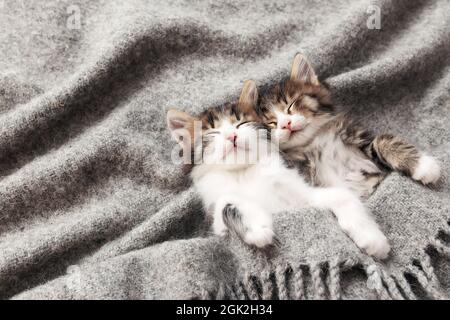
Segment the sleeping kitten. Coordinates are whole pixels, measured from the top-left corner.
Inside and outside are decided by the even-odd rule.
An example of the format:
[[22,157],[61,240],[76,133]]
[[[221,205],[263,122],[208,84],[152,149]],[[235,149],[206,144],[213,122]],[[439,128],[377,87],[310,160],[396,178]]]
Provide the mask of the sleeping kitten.
[[424,184],[434,183],[439,179],[440,169],[435,159],[418,150],[412,145],[398,137],[387,134],[374,136],[366,130],[357,126],[345,114],[337,113],[331,101],[329,90],[319,82],[315,73],[307,59],[300,54],[296,54],[293,64],[290,79],[275,87],[271,95],[263,99],[259,111],[262,115],[265,124],[274,129],[274,136],[279,142],[280,148],[287,155],[288,159],[296,161],[300,166],[307,169],[306,175],[310,183],[317,186],[341,187],[350,189],[363,197],[368,197],[385,176],[388,170],[397,170]]
[[268,128],[260,123],[255,111],[258,95],[254,82],[247,81],[244,86],[238,103],[208,109],[197,117],[175,110],[169,110],[167,114],[167,123],[172,136],[181,146],[187,161],[193,160],[190,174],[195,187],[201,195],[205,209],[213,218],[213,232],[218,235],[224,235],[230,229],[236,232],[240,238],[248,244],[261,248],[273,244],[276,240],[272,222],[272,215],[277,212],[307,207],[325,208],[331,210],[335,215],[341,227],[359,247],[369,254],[379,258],[386,258],[390,248],[387,240],[358,197],[346,189],[340,188],[321,188],[309,186],[301,177],[295,169],[288,168],[279,155],[279,150],[271,140]]

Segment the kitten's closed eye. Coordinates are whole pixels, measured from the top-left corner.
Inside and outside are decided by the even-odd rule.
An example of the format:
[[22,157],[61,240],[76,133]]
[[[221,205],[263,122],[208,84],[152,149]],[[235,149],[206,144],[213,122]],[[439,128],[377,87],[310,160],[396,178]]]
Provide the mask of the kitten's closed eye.
[[287,109],[287,114],[291,114],[291,109],[295,104],[297,101],[297,99],[295,99],[289,106]]
[[243,125],[252,122],[250,121],[245,121],[240,123],[235,127],[238,128]]
[[268,122],[267,125],[272,128],[276,128],[277,126],[277,122],[275,121],[271,121],[273,122]]

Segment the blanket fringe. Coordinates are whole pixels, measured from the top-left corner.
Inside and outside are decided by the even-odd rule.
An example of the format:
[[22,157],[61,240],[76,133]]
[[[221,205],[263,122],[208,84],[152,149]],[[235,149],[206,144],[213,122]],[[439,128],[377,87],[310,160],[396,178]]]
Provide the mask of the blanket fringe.
[[399,300],[405,300],[405,299],[399,290],[396,282],[394,278],[383,270],[381,270],[381,273],[382,279],[386,287],[386,288],[392,299]]
[[416,296],[412,290],[411,286],[407,279],[405,278],[404,274],[400,273],[401,274],[395,274],[391,276],[395,279],[396,283],[402,292],[403,295],[406,299],[411,300],[417,300]]
[[382,277],[380,269],[375,265],[369,265],[366,269],[366,273],[368,278],[367,281],[367,286],[371,289],[375,290],[380,299],[386,300],[390,300],[392,299],[389,293],[382,280]]
[[414,277],[415,277],[418,282],[421,286],[424,291],[432,298],[435,299],[445,299],[442,295],[438,290],[429,280],[426,276],[426,274],[416,266],[412,265],[408,266],[408,267],[406,272],[410,274]]
[[242,283],[238,281],[235,285],[235,287],[234,291],[237,299],[240,300],[246,300],[246,297],[245,290]]
[[219,287],[217,294],[215,298],[217,300],[223,300],[227,298],[230,298],[230,291],[222,282],[221,284],[220,282]]
[[294,286],[293,284],[294,292],[294,296],[293,298],[297,300],[301,300],[305,299],[306,295],[305,292],[305,287],[303,271],[301,267],[297,266],[293,271],[293,278]]
[[291,267],[288,265],[284,265],[276,267],[276,273],[275,271],[276,286],[278,289],[278,296],[280,300],[288,300],[289,298],[289,294],[288,292],[289,290],[287,286],[288,280],[289,282],[288,275],[291,271]]
[[[429,245],[402,270],[397,270],[390,274],[384,265],[376,263],[364,263],[358,258],[353,258],[342,260],[338,259],[328,262],[309,264],[292,264],[286,263],[275,266],[265,266],[262,272],[256,273],[247,272],[231,286],[221,283],[217,285],[213,292],[201,291],[200,299],[236,299],[240,300],[279,299],[284,300],[293,299],[297,300],[308,299],[328,299],[339,300],[343,296],[341,285],[342,273],[357,266],[363,268],[367,277],[367,287],[375,292],[380,299],[391,300],[416,300],[424,294],[433,299],[448,299],[440,287],[440,282],[434,269],[429,251],[430,248],[441,257],[450,258],[450,248],[445,239],[441,240],[438,236],[430,241]],[[450,234],[450,229],[447,225],[440,233]]]
[[441,240],[437,239],[433,239],[431,246],[440,254],[448,259],[450,259],[450,247],[444,244]]
[[260,299],[256,285],[255,280],[256,277],[252,275],[247,273],[245,277],[244,275],[244,279],[243,283],[249,299],[252,300],[258,300]]
[[335,260],[330,263],[329,267],[329,271],[327,280],[328,284],[327,284],[329,289],[330,299],[335,300],[339,300],[341,297],[340,277],[341,269],[340,265],[338,260]]
[[263,300],[268,300],[272,299],[272,295],[274,290],[274,285],[272,281],[272,272],[268,270],[267,270],[262,273],[260,278],[261,288],[261,296]]
[[325,284],[322,279],[322,272],[321,265],[319,264],[314,264],[311,269],[311,278],[313,286],[314,294],[314,299],[317,300],[324,300],[326,297],[325,290]]
[[[448,236],[450,236],[450,226],[446,226],[443,230],[444,233]],[[450,225],[450,222],[449,223]]]
[[228,286],[222,283],[218,284],[212,293],[203,290],[200,296],[201,299],[234,299],[241,300],[248,299],[252,300],[267,299],[278,299],[282,300],[295,299],[304,299],[308,298],[317,299],[332,299],[337,300],[341,298],[340,273],[345,270],[355,265],[354,261],[347,260],[343,262],[335,259],[332,263],[319,263],[309,266],[304,264],[293,267],[289,264],[280,265],[274,268],[269,268],[259,274],[249,273],[247,272],[243,278],[239,280],[232,286]]

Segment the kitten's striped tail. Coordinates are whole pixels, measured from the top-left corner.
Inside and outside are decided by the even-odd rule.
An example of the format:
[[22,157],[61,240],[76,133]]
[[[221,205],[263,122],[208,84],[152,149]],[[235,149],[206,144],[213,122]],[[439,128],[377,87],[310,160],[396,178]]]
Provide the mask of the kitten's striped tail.
[[401,172],[424,184],[430,184],[435,183],[439,180],[440,174],[440,167],[436,160],[432,157],[421,152],[414,146],[400,138],[389,134],[383,134],[375,137],[366,149],[369,156],[375,160],[380,162],[384,165],[393,170],[396,170]]

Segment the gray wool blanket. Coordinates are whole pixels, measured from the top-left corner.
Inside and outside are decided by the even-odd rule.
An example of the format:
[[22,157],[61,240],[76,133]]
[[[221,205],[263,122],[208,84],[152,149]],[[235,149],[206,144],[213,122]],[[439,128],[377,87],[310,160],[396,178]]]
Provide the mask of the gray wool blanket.
[[[448,171],[450,162],[450,58],[449,0],[335,1],[188,1],[108,0],[32,1],[0,0],[0,298],[27,299],[246,299],[437,299],[450,297],[450,208]],[[171,154],[177,149],[166,128],[165,113],[171,106],[195,113],[237,98],[244,80],[252,78],[264,89],[287,76],[296,51],[308,56],[322,79],[330,85],[336,102],[377,133],[388,132],[401,135],[441,161],[443,176],[436,188],[425,187],[399,174],[391,173],[366,202],[392,244],[392,254],[383,263],[364,255],[340,229],[330,211],[300,210],[276,214],[274,224],[282,242],[281,248],[262,252],[248,247],[235,237],[221,239],[212,235],[199,198],[179,165],[172,163]]]

